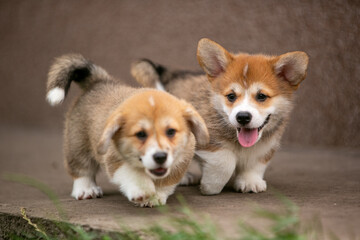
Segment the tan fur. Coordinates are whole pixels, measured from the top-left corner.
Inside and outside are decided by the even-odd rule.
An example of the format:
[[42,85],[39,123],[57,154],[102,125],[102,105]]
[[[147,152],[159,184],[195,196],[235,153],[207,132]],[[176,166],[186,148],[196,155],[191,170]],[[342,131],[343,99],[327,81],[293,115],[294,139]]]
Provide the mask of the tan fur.
[[[308,61],[308,56],[303,52],[291,52],[279,56],[253,55],[244,53],[236,54],[230,53],[220,45],[208,39],[201,39],[199,43],[197,53],[198,62],[207,75],[190,74],[186,72],[182,74],[175,71],[166,71],[160,76],[152,76],[155,80],[160,79],[166,90],[176,96],[191,102],[205,120],[210,136],[210,143],[205,146],[198,146],[196,150],[205,150],[209,152],[215,152],[225,146],[229,149],[235,149],[247,158],[258,148],[262,150],[269,146],[262,156],[257,161],[265,163],[269,161],[278,147],[292,108],[293,93],[305,78]],[[230,109],[243,99],[242,93],[236,93],[237,97],[236,101],[232,103],[227,100],[226,96],[233,91],[231,85],[236,84],[242,89],[248,89],[254,86],[260,86],[258,90],[269,97],[264,102],[260,102],[255,99],[256,91],[251,96],[251,103],[255,105],[260,112],[264,109],[275,106],[278,112],[272,115],[269,122],[263,130],[261,139],[252,148],[244,148],[237,142],[236,128],[230,124],[223,109],[223,104]],[[150,86],[151,82],[145,79],[139,79],[144,73],[143,68],[146,64],[142,61],[142,65],[133,64],[132,73],[135,79],[140,83],[147,81],[145,85]],[[147,75],[147,79],[152,77]]]
[[265,157],[259,160],[264,163],[265,163],[265,164],[269,162],[273,156],[276,150],[277,149],[271,149],[265,156]]
[[[174,160],[170,168],[170,174],[163,179],[154,179],[155,186],[163,187],[177,184],[186,171],[189,164],[194,154],[195,144],[195,137],[199,142],[207,144],[209,136],[204,121],[190,104],[165,92],[151,89],[137,89],[122,85],[106,74],[106,79],[102,80],[103,72],[97,76],[95,68],[101,69],[93,64],[91,77],[92,85],[84,83],[84,93],[75,100],[68,111],[65,120],[64,143],[65,165],[70,175],[75,179],[82,177],[88,177],[94,179],[100,165],[104,166],[109,178],[113,177],[114,173],[126,163],[134,168],[144,171],[143,167],[139,158],[147,149],[148,142],[153,141],[173,154]],[[60,72],[63,65],[63,60],[71,59],[73,55],[60,58],[52,68],[49,79],[52,83],[47,85],[58,87],[57,81],[64,85],[69,83],[61,76],[54,76],[53,68]],[[145,129],[149,135],[145,142],[140,141],[135,135],[142,127],[138,124],[142,121],[149,121],[149,126]],[[170,127],[176,129],[176,135],[171,138],[165,135],[165,130]],[[65,75],[69,75],[64,69]],[[148,101],[152,98],[152,104]]]

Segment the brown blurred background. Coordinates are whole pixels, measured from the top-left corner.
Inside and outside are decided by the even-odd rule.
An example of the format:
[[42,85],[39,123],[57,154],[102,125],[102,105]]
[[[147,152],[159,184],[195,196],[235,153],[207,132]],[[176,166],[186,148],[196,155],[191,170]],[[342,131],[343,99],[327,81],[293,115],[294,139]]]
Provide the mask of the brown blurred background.
[[66,107],[78,90],[73,86],[71,93],[63,106],[52,108],[45,102],[45,86],[47,71],[54,57],[71,52],[80,53],[102,66],[111,74],[134,86],[135,84],[129,73],[130,64],[134,60],[145,57],[178,69],[200,70],[196,58],[197,43],[200,38],[207,37],[218,42],[229,50],[235,52],[240,51],[252,53],[280,54],[290,51],[300,50],[307,52],[310,57],[308,76],[297,93],[297,105],[293,111],[291,123],[283,140],[287,144],[308,146],[345,147],[360,148],[360,66],[359,62],[360,46],[358,42],[360,25],[360,1],[277,1],[273,0],[255,1],[138,1],[131,0],[123,1],[32,1],[0,0],[0,124],[1,128],[29,128],[61,132]]

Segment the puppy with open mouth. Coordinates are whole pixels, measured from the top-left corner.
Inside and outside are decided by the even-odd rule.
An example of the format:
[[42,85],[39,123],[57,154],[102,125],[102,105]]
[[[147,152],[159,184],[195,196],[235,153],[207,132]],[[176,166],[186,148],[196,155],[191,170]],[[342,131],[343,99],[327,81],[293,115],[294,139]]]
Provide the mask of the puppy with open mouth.
[[[201,192],[207,195],[220,193],[226,184],[231,184],[236,191],[245,192],[260,192],[265,191],[267,187],[263,177],[266,168],[274,153],[278,148],[293,105],[293,93],[305,78],[308,62],[308,55],[303,52],[290,52],[279,56],[253,55],[244,53],[234,54],[230,53],[220,45],[208,39],[201,39],[198,45],[197,58],[206,75],[182,71],[171,71],[162,66],[147,60],[142,60],[133,64],[131,72],[135,79],[144,86],[165,90],[192,103],[204,119],[211,135],[209,144],[197,147],[196,158],[201,160],[202,165]],[[184,184],[195,183],[201,176],[188,175],[183,181]]]
[[65,166],[74,180],[72,196],[79,200],[99,197],[103,194],[95,179],[100,166],[104,167],[110,179],[130,201],[141,207],[151,207],[165,204],[168,196],[172,194],[183,176],[194,154],[195,146],[195,138],[198,145],[206,145],[209,137],[206,126],[202,118],[190,104],[167,93],[153,89],[137,89],[123,85],[112,77],[103,69],[87,60],[80,55],[70,54],[56,59],[49,72],[47,86],[47,100],[52,105],[60,104],[64,99],[72,82],[77,83],[84,92],[74,101],[66,115],[64,137]]

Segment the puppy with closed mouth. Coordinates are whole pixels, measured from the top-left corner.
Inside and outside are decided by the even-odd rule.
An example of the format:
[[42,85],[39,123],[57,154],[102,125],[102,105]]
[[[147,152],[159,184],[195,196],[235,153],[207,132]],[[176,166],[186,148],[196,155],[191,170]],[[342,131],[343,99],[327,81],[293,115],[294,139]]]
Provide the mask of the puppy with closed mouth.
[[72,196],[79,200],[99,197],[103,194],[95,179],[100,166],[104,168],[112,183],[118,185],[121,192],[132,202],[141,207],[151,207],[165,204],[167,199],[174,191],[176,186],[183,176],[194,154],[195,144],[206,145],[209,137],[206,126],[202,118],[190,104],[167,93],[153,89],[137,89],[123,85],[108,74],[105,70],[76,54],[69,54],[56,59],[49,72],[47,86],[47,100],[52,105],[60,104],[64,99],[72,82],[77,83],[83,91],[71,106],[66,115],[64,137],[64,146],[65,164],[69,174],[74,178]]
[[182,71],[172,71],[149,60],[142,60],[133,64],[131,72],[135,79],[144,86],[153,87],[170,92],[174,95],[189,101],[199,112],[206,122],[210,136],[210,142],[205,146],[198,146],[196,152],[196,158],[200,159],[202,164],[202,177],[189,175],[182,181],[186,184],[195,183],[201,177],[200,188],[202,193],[206,195],[219,194],[227,183],[232,185],[235,190],[241,192],[261,192],[266,190],[267,186],[263,178],[265,170],[274,153],[278,148],[293,105],[293,93],[305,78],[308,62],[308,55],[303,52],[290,52],[279,56],[253,55],[244,53],[232,54],[218,44],[208,39],[201,39],[198,44],[197,55],[198,60],[206,75]]

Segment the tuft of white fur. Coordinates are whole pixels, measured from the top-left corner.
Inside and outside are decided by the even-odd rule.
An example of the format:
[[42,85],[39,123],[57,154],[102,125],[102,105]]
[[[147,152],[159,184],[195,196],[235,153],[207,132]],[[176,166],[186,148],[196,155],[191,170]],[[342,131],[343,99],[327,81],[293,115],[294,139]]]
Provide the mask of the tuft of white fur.
[[88,177],[81,177],[74,180],[72,193],[71,196],[78,200],[94,198],[100,197],[104,194],[103,193],[100,187],[96,185],[95,181],[92,178]]
[[56,87],[52,89],[47,93],[46,99],[47,97],[47,100],[51,106],[54,106],[59,104],[63,101],[65,97],[65,93],[64,89],[57,87]]
[[[245,66],[244,67],[243,72],[243,76],[245,79],[248,71],[248,63],[247,62]],[[244,83],[246,84],[245,80]]]
[[153,96],[150,96],[149,101],[150,105],[154,107],[155,106],[155,102]]
[[155,83],[155,88],[161,91],[166,91],[162,83],[158,80],[156,80]]

